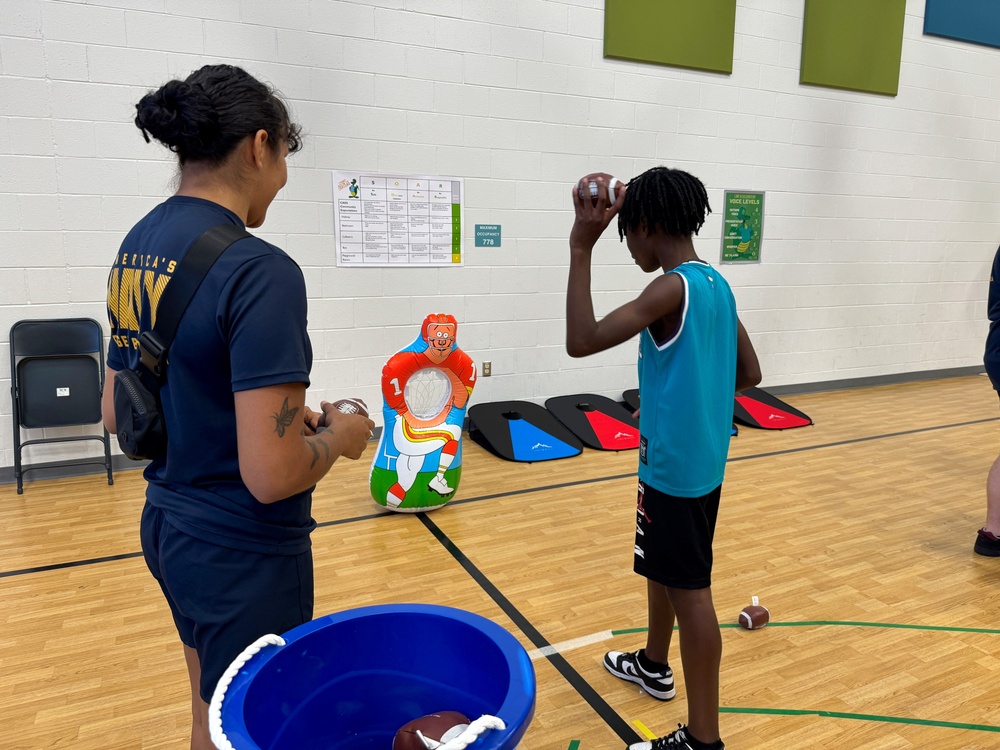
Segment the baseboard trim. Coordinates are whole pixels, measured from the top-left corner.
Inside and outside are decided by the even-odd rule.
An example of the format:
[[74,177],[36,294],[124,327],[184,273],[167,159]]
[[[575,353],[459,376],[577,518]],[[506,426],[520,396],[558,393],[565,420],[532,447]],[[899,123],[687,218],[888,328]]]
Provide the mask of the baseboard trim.
[[[31,465],[32,471],[22,476],[25,483],[39,479],[52,479],[106,473],[102,456],[96,456],[88,459],[77,459],[88,462],[79,465],[75,465],[61,462],[35,463]],[[149,461],[134,461],[121,454],[115,454],[111,458],[113,472],[118,472],[143,469],[148,465]],[[0,468],[0,485],[17,483],[13,466]],[[377,442],[382,432],[382,427],[375,427],[372,440]]]
[[[32,463],[29,472],[23,474],[23,481],[25,485],[40,479],[48,479],[65,478],[85,475],[106,473],[101,456],[95,456],[89,459],[75,459],[89,461],[82,464],[65,464],[58,462]],[[112,455],[111,460],[113,473],[145,468],[149,461],[133,461],[122,455]],[[0,485],[17,483],[13,466],[0,468]]]
[[880,386],[975,375],[985,373],[984,365],[973,366],[902,373],[799,384],[772,386],[761,386],[769,393],[779,396],[822,392]]
[[[765,390],[776,396],[802,394],[880,386],[975,375],[985,373],[984,365],[930,370],[799,384],[764,386]],[[103,474],[105,470],[100,464],[66,465],[55,464],[34,464],[32,473],[25,476],[25,482],[40,479],[64,478],[92,474]],[[133,461],[122,455],[112,455],[112,465],[114,472],[127,471],[146,468],[147,461]],[[0,472],[0,484],[15,484],[14,467],[1,467]],[[381,428],[376,428],[375,435],[377,441]],[[468,430],[468,416],[463,427]]]

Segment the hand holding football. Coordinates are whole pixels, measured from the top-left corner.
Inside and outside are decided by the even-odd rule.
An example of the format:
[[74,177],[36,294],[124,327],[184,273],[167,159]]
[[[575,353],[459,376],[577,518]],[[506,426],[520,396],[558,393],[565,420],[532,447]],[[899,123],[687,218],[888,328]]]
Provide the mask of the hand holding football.
[[392,750],[432,750],[459,736],[468,727],[469,719],[459,712],[451,711],[443,711],[414,719],[407,723],[397,731],[393,741]]

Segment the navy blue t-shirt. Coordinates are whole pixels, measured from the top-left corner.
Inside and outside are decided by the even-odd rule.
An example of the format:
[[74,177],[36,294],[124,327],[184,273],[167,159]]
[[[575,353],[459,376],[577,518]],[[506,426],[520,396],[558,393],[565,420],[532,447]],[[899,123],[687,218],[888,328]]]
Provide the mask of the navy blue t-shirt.
[[[316,523],[311,517],[311,489],[273,504],[258,503],[242,481],[239,468],[234,393],[278,384],[309,383],[312,353],[307,331],[307,306],[304,278],[297,264],[280,249],[254,236],[236,241],[214,264],[183,315],[170,349],[161,399],[168,433],[167,458],[154,461],[145,469],[148,503],[162,509],[171,525],[195,537],[238,549],[275,554],[298,554],[309,548],[309,535]],[[208,228],[228,222],[243,227],[240,217],[220,205],[198,198],[175,196],[156,207],[128,233],[109,276],[108,306],[111,334],[107,363],[115,371],[139,366],[138,335],[155,324],[156,306],[178,263],[196,239]]]
[[[1000,249],[999,247],[995,255],[991,271],[989,291],[988,294],[988,318],[990,321],[990,330],[991,336],[1000,325]],[[1000,342],[996,342],[995,348],[1000,349]]]
[[984,363],[987,371],[995,388],[1000,389],[1000,248],[995,255],[991,271],[988,299],[988,316],[990,324],[984,357]]

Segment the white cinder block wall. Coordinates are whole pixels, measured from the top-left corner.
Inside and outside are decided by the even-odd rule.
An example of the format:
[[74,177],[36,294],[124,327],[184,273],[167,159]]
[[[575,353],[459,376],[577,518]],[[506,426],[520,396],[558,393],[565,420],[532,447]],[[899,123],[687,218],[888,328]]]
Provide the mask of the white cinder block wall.
[[[802,0],[738,0],[734,74],[721,75],[603,59],[603,0],[1,0],[0,15],[0,320],[3,360],[8,361],[7,330],[18,319],[85,315],[104,320],[106,272],[124,233],[142,214],[171,192],[176,167],[163,147],[145,144],[132,122],[135,102],[148,90],[212,61],[236,63],[279,87],[308,135],[261,233],[297,259],[307,276],[315,360],[310,400],[356,394],[378,405],[380,369],[389,355],[412,340],[427,312],[451,312],[460,320],[460,345],[478,361],[492,361],[494,376],[479,381],[474,401],[530,399],[590,390],[614,397],[635,384],[634,342],[582,361],[567,357],[562,342],[571,184],[585,173],[602,169],[625,179],[659,163],[685,168],[702,178],[718,212],[724,189],[767,190],[762,265],[725,268],[762,361],[765,386],[972,366],[982,362],[988,270],[999,236],[1000,50],[923,36],[923,0],[908,1],[899,93],[895,98],[799,85]],[[466,177],[464,267],[455,269],[338,269],[335,264],[330,171],[336,169]],[[646,282],[616,238],[603,240],[595,254],[598,315],[632,297]],[[3,367],[0,465],[13,465],[9,372]],[[696,245],[705,259],[719,261],[722,219],[712,214]],[[474,248],[475,223],[502,224],[502,247]],[[61,456],[59,448],[27,454],[28,461]]]

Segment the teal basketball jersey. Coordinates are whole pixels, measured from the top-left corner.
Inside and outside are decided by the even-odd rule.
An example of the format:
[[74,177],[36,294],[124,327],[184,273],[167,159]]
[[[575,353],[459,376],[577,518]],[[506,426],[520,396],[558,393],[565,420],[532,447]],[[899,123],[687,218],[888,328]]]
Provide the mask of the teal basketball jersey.
[[665,341],[655,341],[648,327],[641,332],[638,363],[640,402],[640,447],[639,478],[654,489],[678,497],[701,497],[722,484],[731,434],[735,389],[737,337],[737,317],[734,297],[729,285],[718,271],[704,261],[689,261],[668,272],[677,274],[685,285],[680,324]]

